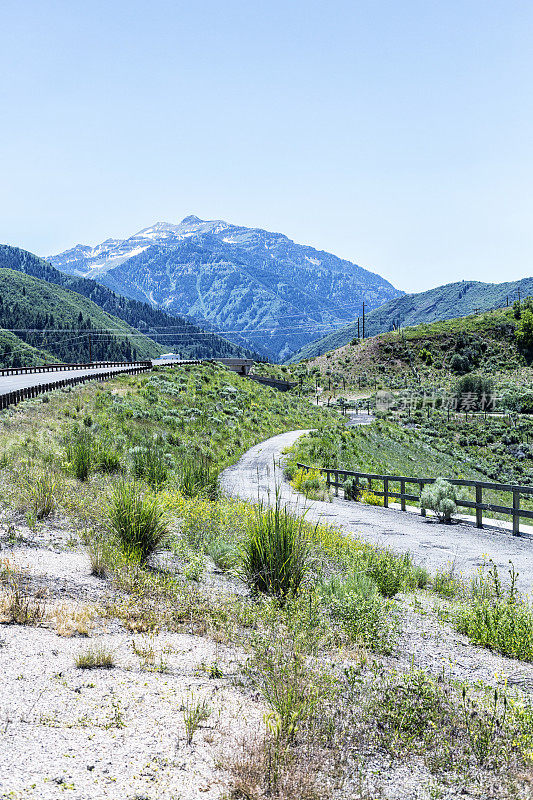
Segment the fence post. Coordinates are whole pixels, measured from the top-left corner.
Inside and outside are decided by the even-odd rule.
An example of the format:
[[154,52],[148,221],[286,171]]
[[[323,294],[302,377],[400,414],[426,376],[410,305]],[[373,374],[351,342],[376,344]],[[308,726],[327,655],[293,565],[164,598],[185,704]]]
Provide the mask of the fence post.
[[482,487],[477,485],[476,486],[476,528],[483,528],[482,510],[479,506],[482,502]]
[[383,484],[384,492],[384,507],[388,508],[388,493],[389,483],[388,478],[384,478]]
[[520,510],[520,492],[514,488],[513,493],[513,535],[520,535],[519,528],[519,524],[520,518],[519,514]]
[[401,497],[401,509],[402,511],[406,511],[405,494],[405,480],[401,478],[400,483],[400,492],[402,496]]
[[338,490],[339,478],[339,474],[338,470],[335,470],[335,496],[339,497],[338,496]]
[[[424,487],[424,481],[421,480],[417,483],[419,483],[419,487],[420,501],[421,503],[421,497]],[[422,507],[422,503],[420,507],[421,511],[421,516],[426,517],[426,509]]]

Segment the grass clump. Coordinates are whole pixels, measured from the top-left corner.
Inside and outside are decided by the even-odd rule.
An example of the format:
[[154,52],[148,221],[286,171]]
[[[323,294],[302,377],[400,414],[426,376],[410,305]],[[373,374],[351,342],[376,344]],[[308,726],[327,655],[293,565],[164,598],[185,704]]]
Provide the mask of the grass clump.
[[67,440],[65,451],[66,460],[69,471],[80,481],[86,481],[90,474],[93,463],[94,445],[92,433],[85,429],[77,429],[72,432]]
[[184,724],[185,728],[186,741],[188,745],[192,744],[194,734],[201,724],[207,720],[211,714],[211,710],[206,699],[202,700],[198,698],[191,692],[185,699],[182,707]]
[[85,650],[78,653],[75,659],[75,664],[78,669],[94,669],[99,668],[108,669],[115,666],[115,662],[113,652],[102,646],[97,647],[90,647]]
[[391,653],[397,637],[398,619],[391,601],[382,597],[374,580],[364,573],[354,573],[343,579],[338,576],[334,576],[319,586],[320,595],[333,620],[339,622],[350,640],[377,652]]
[[278,494],[273,508],[265,508],[262,503],[257,506],[249,522],[247,534],[241,546],[242,570],[244,579],[254,590],[273,596],[282,601],[286,600],[288,596],[296,594],[309,571],[311,559],[310,543],[306,530],[304,519],[293,514],[281,504],[281,499]]
[[136,447],[132,452],[132,474],[135,479],[144,479],[152,489],[157,489],[163,486],[167,480],[169,472],[168,463],[168,459],[162,448],[155,442],[150,442],[144,446]]
[[21,480],[21,493],[23,501],[29,512],[35,520],[41,520],[47,518],[56,510],[57,504],[63,493],[63,486],[61,480],[52,472],[45,469],[25,475]]
[[114,488],[107,505],[107,523],[109,529],[115,537],[124,553],[129,557],[144,564],[151,555],[163,546],[169,535],[169,528],[167,516],[155,497],[144,492],[138,483],[134,482],[120,481]]
[[205,459],[185,459],[182,464],[179,474],[178,488],[183,495],[188,498],[203,497],[213,500],[218,496],[218,476],[209,465]]

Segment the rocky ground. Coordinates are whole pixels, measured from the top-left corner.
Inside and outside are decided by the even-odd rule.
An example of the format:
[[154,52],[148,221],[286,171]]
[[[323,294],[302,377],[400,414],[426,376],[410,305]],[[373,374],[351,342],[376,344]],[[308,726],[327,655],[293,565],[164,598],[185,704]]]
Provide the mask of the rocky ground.
[[[120,595],[107,580],[91,576],[89,558],[65,520],[54,520],[31,531],[17,518],[0,532],[1,562],[23,571],[28,593],[47,607],[42,621],[34,625],[0,624],[0,800],[72,798],[76,800],[188,800],[229,798],[233,779],[229,768],[248,743],[263,737],[266,706],[242,679],[247,649],[189,633],[134,633],[102,609]],[[402,623],[401,640],[392,655],[383,658],[385,665],[404,671],[414,665],[464,682],[503,686],[525,697],[533,696],[533,666],[506,658],[474,646],[437,617],[431,596],[402,595],[397,601]],[[431,568],[459,555],[466,541],[465,569],[473,567],[487,551],[504,563],[508,554],[517,559],[526,583],[533,574],[531,543],[477,532],[463,526],[444,528],[398,512],[338,502],[308,504],[308,515],[317,519],[331,521],[358,535],[403,549],[414,549]],[[392,763],[387,754],[373,752],[361,768],[361,793],[354,793],[354,775],[346,792],[335,796],[353,800],[432,800],[490,796],[472,793],[459,782],[439,787],[421,759]],[[253,500],[271,494],[275,486],[274,463],[294,435],[283,435],[252,449],[223,479],[226,490]],[[212,595],[246,594],[245,586],[215,573],[212,567],[205,584]],[[75,660],[90,648],[110,653],[113,665],[106,669],[80,669]],[[209,712],[187,744],[184,709],[204,700]],[[281,488],[288,502],[301,504],[286,484]],[[335,654],[349,664],[352,652]],[[526,786],[520,798],[532,797]]]

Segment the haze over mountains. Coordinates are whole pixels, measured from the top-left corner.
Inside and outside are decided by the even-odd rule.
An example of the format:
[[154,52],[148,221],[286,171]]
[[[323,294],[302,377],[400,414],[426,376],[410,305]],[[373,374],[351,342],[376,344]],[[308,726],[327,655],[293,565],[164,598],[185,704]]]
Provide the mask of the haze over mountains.
[[[367,315],[365,327],[365,337],[373,336],[397,328],[455,318],[506,306],[519,297],[524,298],[533,294],[533,278],[525,278],[518,281],[496,284],[473,281],[462,281],[440,286],[424,292],[413,294],[406,294],[387,303]],[[305,346],[292,357],[291,361],[298,361],[305,358],[312,358],[345,345],[358,335],[357,320],[348,325]]]
[[221,220],[205,221],[191,215],[178,224],[160,222],[124,240],[110,239],[95,247],[80,245],[50,258],[51,263],[65,273],[94,279],[121,295],[149,303],[170,313],[183,315],[222,331],[233,341],[246,345],[274,360],[284,361],[305,344],[351,321],[360,313],[363,299],[369,311],[403,294],[382,277],[329,253],[295,243],[282,234],[232,225]]

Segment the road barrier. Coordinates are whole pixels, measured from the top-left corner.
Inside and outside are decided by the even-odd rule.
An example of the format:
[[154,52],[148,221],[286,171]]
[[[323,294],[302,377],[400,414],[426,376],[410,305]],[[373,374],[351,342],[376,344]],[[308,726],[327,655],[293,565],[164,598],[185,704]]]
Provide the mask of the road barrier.
[[[454,486],[475,488],[476,501],[460,499],[455,502],[457,506],[475,510],[477,528],[483,528],[483,510],[512,516],[512,535],[520,535],[520,518],[533,519],[533,511],[519,507],[521,495],[533,497],[533,487],[459,479],[445,479]],[[325,475],[328,487],[334,486],[337,497],[339,487],[343,488],[348,478],[355,478],[353,490],[356,498],[361,490],[368,491],[384,499],[384,506],[388,507],[390,498],[400,500],[401,511],[406,511],[406,501],[419,502],[425,485],[433,484],[436,479],[376,474],[329,468],[316,468]],[[494,503],[483,503],[483,490],[507,493],[512,494],[512,506],[504,506]],[[407,485],[417,485],[419,494],[406,492]],[[383,491],[373,488],[373,481],[382,483]],[[399,484],[399,492],[390,490],[390,483]],[[312,469],[308,465],[297,463],[297,467],[307,470]],[[426,510],[421,507],[421,515],[426,517]],[[366,484],[360,486],[362,480]]]
[[151,361],[141,361],[139,362],[101,362],[85,364],[68,364],[48,365],[44,367],[21,368],[5,369],[1,370],[2,375],[33,374],[43,371],[50,372],[70,371],[76,369],[96,369],[109,368],[103,372],[80,375],[22,388],[0,395],[0,410],[43,393],[93,380],[106,380],[121,374],[138,374],[152,369]]

